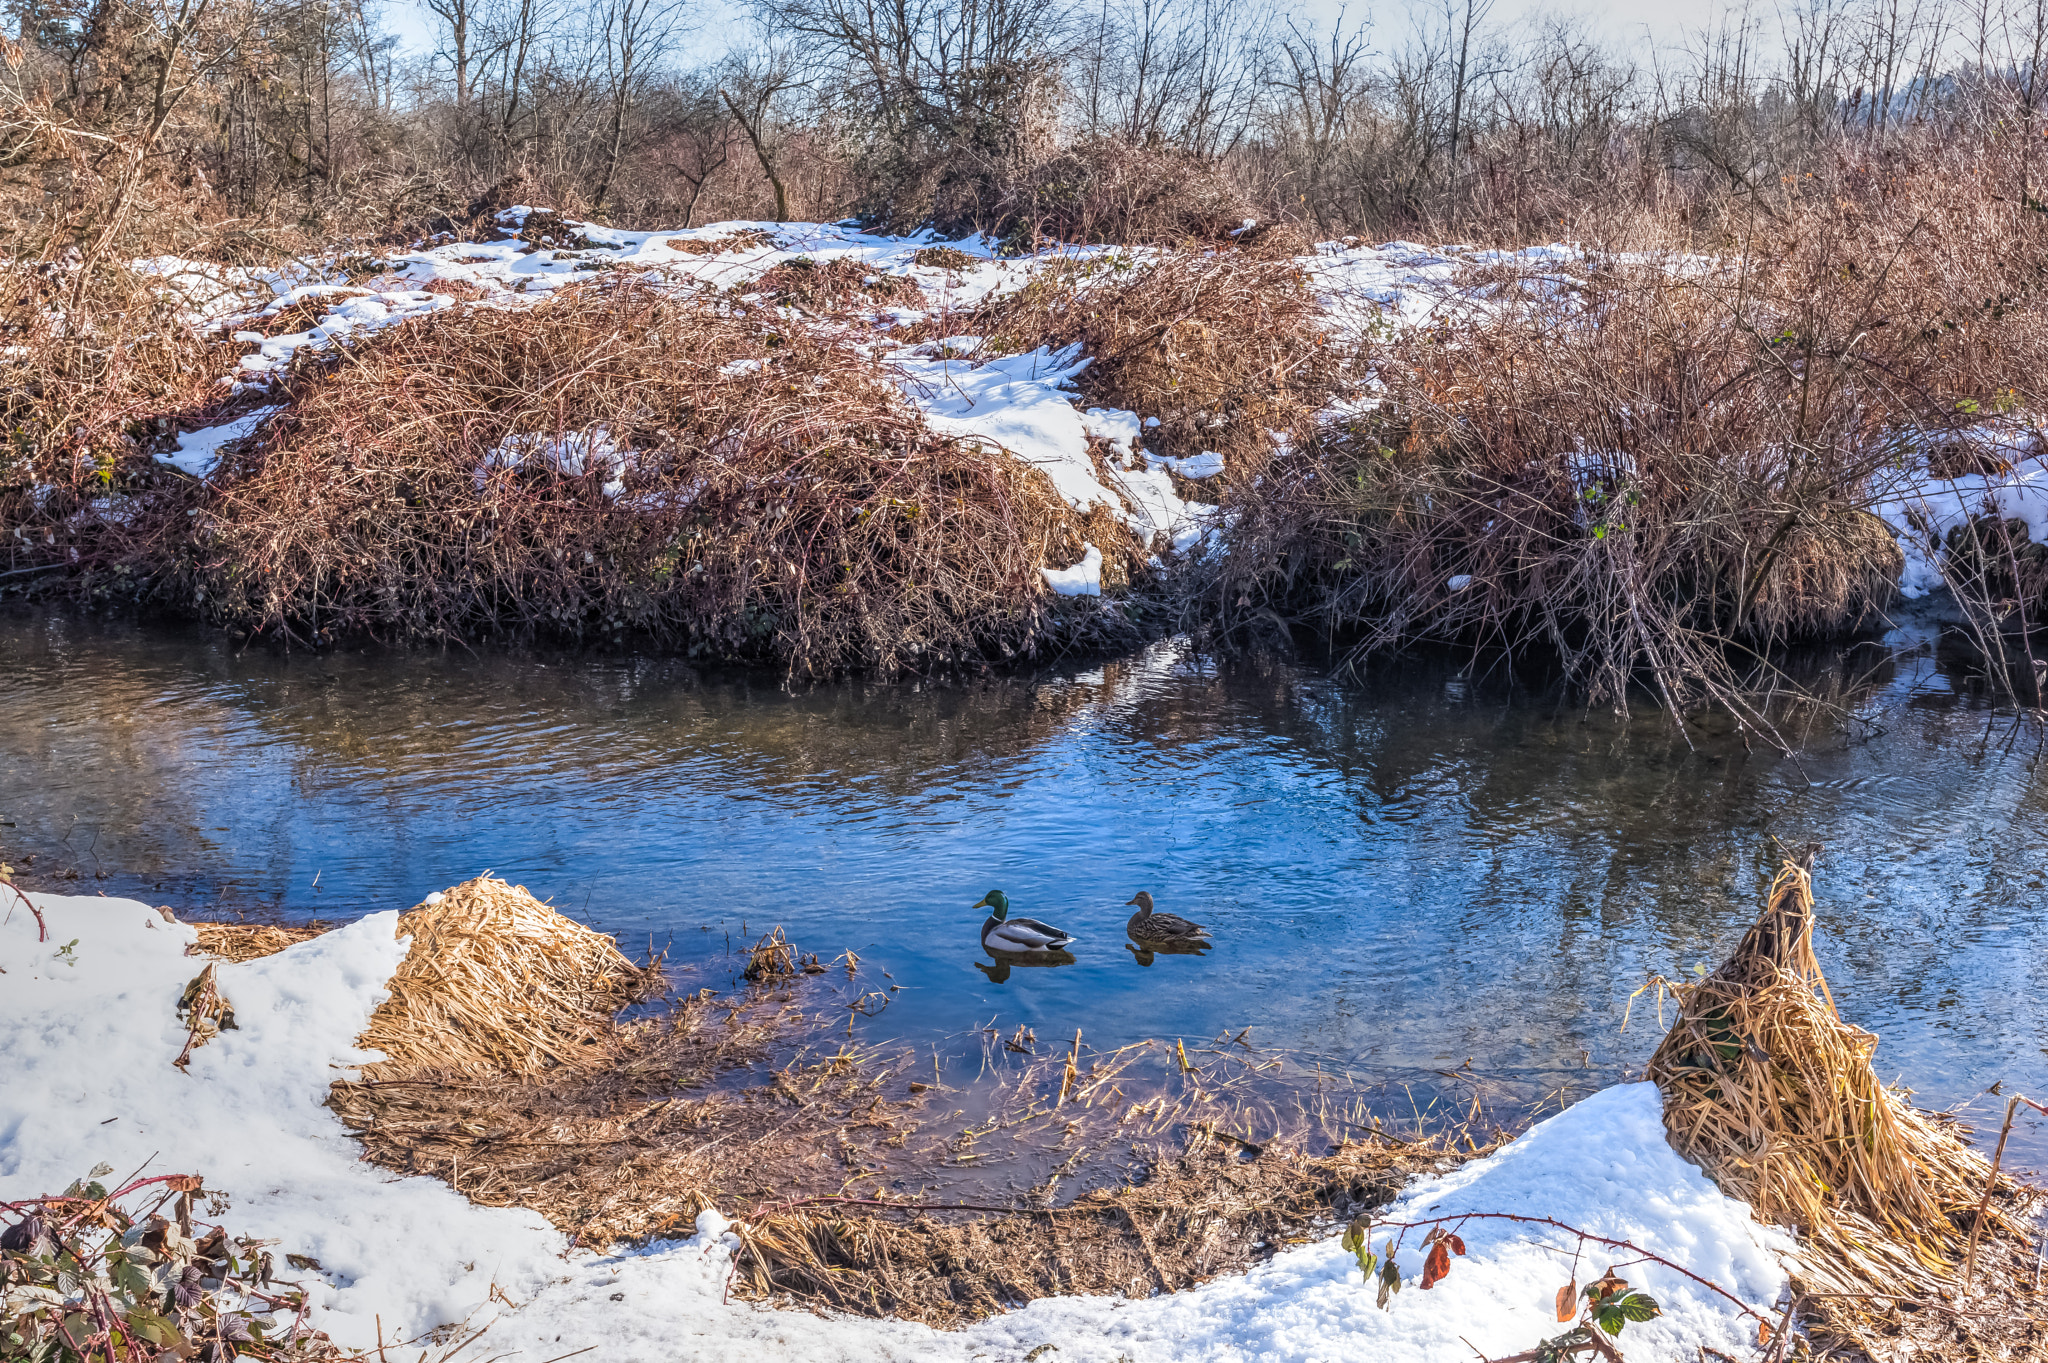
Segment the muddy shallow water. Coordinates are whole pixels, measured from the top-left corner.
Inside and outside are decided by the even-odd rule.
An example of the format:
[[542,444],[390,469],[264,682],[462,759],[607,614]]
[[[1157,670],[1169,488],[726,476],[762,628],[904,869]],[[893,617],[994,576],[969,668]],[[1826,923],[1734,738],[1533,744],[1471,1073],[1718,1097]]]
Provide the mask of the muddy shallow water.
[[[2048,1009],[2039,1001],[2048,944],[2048,789],[2038,735],[1977,700],[1913,628],[1839,657],[1815,673],[1844,698],[1848,722],[1817,721],[1795,761],[1710,723],[1681,734],[1654,712],[1623,721],[1422,662],[1359,683],[1313,665],[1226,668],[1173,641],[1128,661],[965,685],[851,683],[788,694],[771,677],[704,674],[672,660],[378,652],[278,658],[195,631],[22,612],[0,617],[0,852],[29,887],[129,895],[187,910],[270,910],[335,918],[398,906],[489,868],[639,948],[667,946],[683,987],[731,985],[738,961],[727,948],[779,924],[804,952],[857,952],[876,986],[901,986],[858,1034],[932,1044],[959,1065],[980,1052],[972,1028],[1029,1026],[1045,1041],[1083,1028],[1091,1045],[1239,1030],[1339,1071],[1400,1081],[1466,1065],[1538,1093],[1582,1094],[1643,1062],[1658,1036],[1649,995],[1621,1033],[1628,998],[1653,972],[1677,978],[1719,958],[1753,914],[1779,846],[1820,840],[1818,949],[1845,1015],[1881,1034],[1878,1065],[1937,1106],[1967,1101],[1990,1085],[2048,1094]],[[991,888],[1078,937],[1072,965],[989,972],[972,904]],[[1124,943],[1125,902],[1139,888],[1215,932],[1211,953],[1140,960]],[[2025,1163],[2048,1164],[2048,1127],[2015,1133]]]

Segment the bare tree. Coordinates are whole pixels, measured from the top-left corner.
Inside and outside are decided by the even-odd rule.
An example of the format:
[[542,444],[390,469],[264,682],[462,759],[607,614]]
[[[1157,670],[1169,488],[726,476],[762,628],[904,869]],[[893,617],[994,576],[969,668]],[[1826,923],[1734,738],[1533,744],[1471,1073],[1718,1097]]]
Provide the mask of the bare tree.
[[603,165],[592,201],[592,213],[602,212],[619,164],[629,109],[648,81],[650,69],[664,57],[682,18],[681,0],[607,0],[601,12],[601,46],[609,125]]
[[1347,30],[1344,11],[1340,9],[1327,34],[1289,20],[1287,36],[1280,41],[1270,84],[1281,99],[1280,125],[1300,146],[1307,181],[1302,197],[1320,227],[1328,231],[1333,224],[1329,208],[1329,184],[1358,106],[1365,94],[1370,54],[1365,21]]
[[748,139],[774,194],[776,222],[790,221],[789,191],[781,168],[782,139],[781,102],[788,93],[805,86],[796,69],[796,60],[786,49],[767,49],[737,54],[729,61],[727,73],[718,94]]

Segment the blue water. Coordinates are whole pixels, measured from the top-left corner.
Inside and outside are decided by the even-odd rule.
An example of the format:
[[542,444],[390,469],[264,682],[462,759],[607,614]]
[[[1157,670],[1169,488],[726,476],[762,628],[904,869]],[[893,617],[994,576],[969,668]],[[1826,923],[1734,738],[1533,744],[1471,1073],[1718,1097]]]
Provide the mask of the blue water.
[[[1882,1035],[1878,1064],[1934,1106],[1966,1101],[1992,1084],[2048,1095],[2048,812],[2039,734],[1972,696],[1962,676],[1905,634],[1832,664],[1842,715],[1812,717],[1795,760],[1708,723],[1680,732],[1654,711],[1623,720],[1421,661],[1360,682],[1312,665],[1225,668],[1172,641],[1129,661],[955,687],[859,681],[789,694],[772,677],[710,675],[664,660],[383,652],[280,658],[191,631],[21,613],[0,619],[0,853],[32,888],[135,896],[190,912],[270,911],[337,918],[397,907],[489,868],[641,950],[666,947],[684,988],[733,984],[730,947],[776,926],[827,960],[849,949],[899,991],[861,1033],[940,1044],[988,1024],[1062,1036],[1083,1027],[1091,1044],[1236,1031],[1361,1077],[1453,1069],[1587,1089],[1643,1062],[1658,1036],[1650,995],[1621,1032],[1627,999],[1655,972],[1675,978],[1718,959],[1753,915],[1779,847],[1820,840],[1818,948],[1844,1015]],[[1079,937],[1073,965],[984,974],[973,904],[989,889]],[[1124,904],[1139,888],[1214,931],[1213,952],[1141,962],[1123,943]],[[2048,1161],[2048,1130],[2016,1135],[2023,1157]]]

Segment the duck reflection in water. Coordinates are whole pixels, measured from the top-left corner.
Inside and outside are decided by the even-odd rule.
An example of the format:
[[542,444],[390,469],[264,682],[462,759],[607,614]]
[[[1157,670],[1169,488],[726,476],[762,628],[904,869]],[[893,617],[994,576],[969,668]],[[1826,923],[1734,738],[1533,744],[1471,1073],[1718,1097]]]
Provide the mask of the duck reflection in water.
[[1026,967],[1059,966],[1073,964],[1077,958],[1071,953],[1061,949],[1028,953],[988,952],[995,960],[993,966],[976,960],[975,965],[993,984],[1001,985],[1007,981],[1013,966]]
[[1133,954],[1140,967],[1151,967],[1158,955],[1186,955],[1198,957],[1204,957],[1212,944],[1205,940],[1190,941],[1149,941],[1137,944],[1125,942],[1125,949]]

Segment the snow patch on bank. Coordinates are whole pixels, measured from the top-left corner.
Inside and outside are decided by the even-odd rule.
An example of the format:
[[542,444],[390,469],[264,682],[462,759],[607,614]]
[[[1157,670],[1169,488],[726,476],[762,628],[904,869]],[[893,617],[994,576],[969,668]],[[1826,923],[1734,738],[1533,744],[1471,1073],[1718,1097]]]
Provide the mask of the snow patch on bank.
[[38,943],[36,919],[16,900],[0,917],[0,1201],[58,1192],[101,1160],[120,1172],[199,1173],[233,1201],[224,1221],[233,1233],[276,1239],[279,1264],[287,1251],[317,1258],[325,1271],[283,1274],[306,1284],[320,1327],[348,1344],[374,1344],[379,1316],[387,1337],[466,1317],[488,1302],[492,1283],[521,1294],[538,1288],[556,1271],[560,1237],[534,1212],[481,1210],[437,1180],[395,1177],[359,1160],[360,1150],[322,1103],[332,1082],[373,1057],[354,1045],[404,953],[393,912],[379,913],[264,959],[218,966],[217,985],[234,1007],[239,1026],[194,1050],[187,1074],[172,1066],[186,1040],[174,1010],[182,990],[207,962],[184,955],[197,934],[133,900],[36,895],[50,938]]
[[1963,458],[1988,471],[1943,478],[1927,468],[1927,454],[1916,446],[1911,470],[1880,477],[1873,512],[1893,530],[1904,556],[1899,587],[1907,599],[1918,599],[1947,585],[1940,563],[1948,533],[1980,516],[2023,523],[2029,541],[2048,544],[2048,444],[2037,429],[2022,423],[1998,423],[1955,434],[1946,458]]
[[[171,1066],[185,1038],[173,1011],[181,988],[204,964],[183,954],[197,934],[133,900],[35,896],[51,931],[45,943],[20,903],[0,916],[0,1073],[0,1200],[57,1190],[95,1161],[156,1172],[199,1172],[233,1200],[228,1226],[321,1260],[325,1272],[307,1275],[317,1325],[352,1345],[411,1335],[441,1323],[491,1321],[487,1354],[533,1363],[592,1346],[591,1363],[653,1363],[737,1356],[768,1360],[1011,1358],[1050,1342],[1062,1363],[1368,1357],[1388,1363],[1433,1363],[1462,1354],[1461,1337],[1492,1356],[1518,1351],[1559,1330],[1549,1304],[1572,1269],[1571,1236],[1551,1228],[1477,1219],[1458,1227],[1469,1251],[1429,1293],[1412,1280],[1383,1312],[1334,1237],[1285,1251],[1257,1269],[1167,1297],[1046,1299],[950,1335],[907,1323],[831,1318],[725,1300],[734,1240],[718,1213],[706,1212],[693,1237],[606,1256],[575,1252],[533,1212],[477,1207],[434,1180],[397,1177],[365,1163],[322,1102],[329,1082],[370,1058],[353,1044],[404,952],[386,911],[270,957],[217,969],[241,1026],[195,1051],[189,1075]],[[1388,1221],[1490,1212],[1550,1218],[1654,1250],[1765,1309],[1784,1288],[1785,1234],[1759,1226],[1665,1143],[1657,1089],[1638,1083],[1606,1090],[1549,1120],[1492,1156],[1416,1186],[1385,1214]],[[1716,1294],[1656,1264],[1635,1264],[1623,1275],[1661,1301],[1665,1314],[1620,1341],[1633,1358],[1693,1358],[1699,1345],[1744,1355],[1755,1322]],[[1582,1282],[1626,1252],[1589,1251],[1576,1270]],[[1410,1275],[1421,1266],[1413,1235],[1400,1260]],[[507,1311],[490,1297],[494,1286],[524,1305]]]
[[225,445],[252,436],[263,421],[285,409],[283,405],[274,405],[250,412],[228,423],[179,434],[174,451],[159,453],[156,457],[161,461],[196,477],[204,478],[211,474]]

